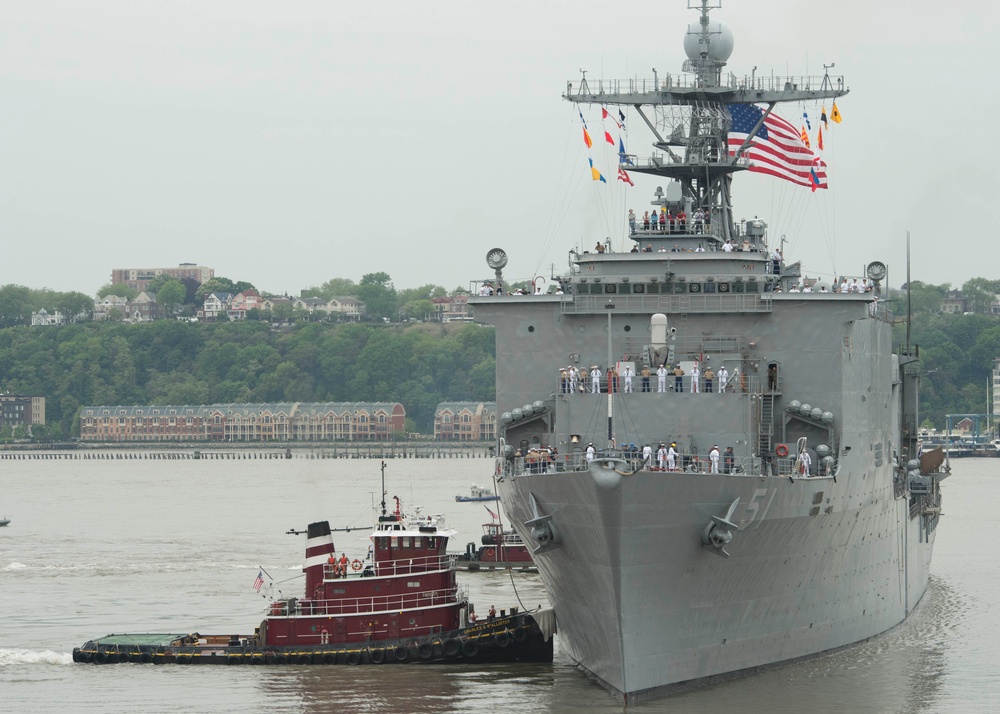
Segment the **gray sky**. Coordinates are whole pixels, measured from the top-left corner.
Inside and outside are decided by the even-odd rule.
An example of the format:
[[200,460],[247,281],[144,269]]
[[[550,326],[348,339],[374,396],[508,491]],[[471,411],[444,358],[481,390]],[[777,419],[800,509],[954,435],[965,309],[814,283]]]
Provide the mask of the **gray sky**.
[[[385,270],[400,289],[434,282],[450,289],[490,275],[483,256],[496,245],[509,252],[508,280],[525,279],[565,268],[567,250],[612,235],[623,245],[626,209],[645,210],[659,180],[635,175],[636,188],[626,188],[605,165],[608,187],[590,182],[576,107],[560,99],[567,80],[634,77],[680,72],[684,29],[698,17],[682,0],[535,2],[260,2],[256,0],[179,2],[33,0],[6,4],[0,25],[0,282],[94,293],[117,267],[166,267],[192,261],[270,292],[295,292],[329,279]],[[905,232],[911,231],[913,279],[958,285],[973,276],[1000,278],[990,205],[1000,196],[1000,175],[988,149],[998,111],[996,27],[1000,12],[988,2],[928,3],[860,1],[727,0],[713,15],[736,34],[728,69],[736,74],[817,75],[832,61],[852,91],[838,103],[845,122],[826,133],[831,190],[817,193],[760,175],[740,174],[734,186],[735,215],[768,219],[774,235],[787,235],[786,260],[802,259],[808,275],[857,274],[870,259],[885,261],[897,286],[905,277]],[[649,136],[630,114],[628,151],[648,155]],[[600,110],[584,111],[600,150]],[[785,105],[783,116],[798,124],[802,105]],[[807,106],[815,130],[819,108]]]

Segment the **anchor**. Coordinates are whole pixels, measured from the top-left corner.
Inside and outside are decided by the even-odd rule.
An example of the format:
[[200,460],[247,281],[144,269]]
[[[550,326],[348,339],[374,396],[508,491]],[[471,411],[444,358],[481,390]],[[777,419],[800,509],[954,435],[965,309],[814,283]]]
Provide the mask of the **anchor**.
[[738,526],[731,521],[739,502],[739,497],[729,507],[725,516],[712,516],[712,520],[707,524],[701,536],[703,548],[711,548],[711,552],[722,557],[729,558],[729,554],[724,548],[732,541],[733,531],[738,530]]
[[532,510],[532,518],[526,521],[525,525],[531,528],[531,536],[539,545],[532,550],[532,554],[539,554],[558,547],[560,543],[557,529],[551,521],[551,515],[543,514],[534,494],[529,493]]

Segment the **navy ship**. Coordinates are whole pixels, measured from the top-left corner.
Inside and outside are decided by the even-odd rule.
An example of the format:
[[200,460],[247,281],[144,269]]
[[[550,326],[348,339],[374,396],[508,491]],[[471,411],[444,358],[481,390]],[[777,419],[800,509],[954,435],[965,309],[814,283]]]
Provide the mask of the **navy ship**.
[[[735,221],[730,192],[734,177],[750,169],[814,189],[826,189],[825,164],[784,135],[790,125],[773,111],[780,103],[830,103],[848,92],[842,76],[784,78],[723,72],[734,43],[731,30],[709,18],[710,4],[704,0],[683,41],[687,57],[680,75],[617,81],[569,81],[563,99],[640,118],[654,136],[649,157],[620,153],[620,169],[661,179],[650,208],[660,221],[635,220],[623,251],[608,243],[570,250],[567,272],[552,276],[547,290],[512,291],[504,271],[509,257],[501,247],[486,253],[492,276],[473,285],[475,320],[496,327],[498,429],[497,490],[508,517],[529,548],[555,608],[561,648],[592,677],[629,703],[847,646],[883,632],[907,618],[926,591],[947,463],[942,452],[918,452],[919,351],[893,342],[891,316],[882,298],[887,264],[871,258],[860,275],[806,281],[801,264],[787,261],[764,220]],[[523,455],[550,448],[555,456],[540,468]]]

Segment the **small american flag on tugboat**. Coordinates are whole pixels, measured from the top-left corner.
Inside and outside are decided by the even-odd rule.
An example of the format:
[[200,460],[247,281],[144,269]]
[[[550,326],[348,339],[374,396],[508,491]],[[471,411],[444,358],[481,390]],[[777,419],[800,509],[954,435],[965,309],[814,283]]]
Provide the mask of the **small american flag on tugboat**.
[[253,587],[256,592],[259,592],[263,584],[264,580],[263,575],[263,571],[259,570],[258,574],[253,584]]

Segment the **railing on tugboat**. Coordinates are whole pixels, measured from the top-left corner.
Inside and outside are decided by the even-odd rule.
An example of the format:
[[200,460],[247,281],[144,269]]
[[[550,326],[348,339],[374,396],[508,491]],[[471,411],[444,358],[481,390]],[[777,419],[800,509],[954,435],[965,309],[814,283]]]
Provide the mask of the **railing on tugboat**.
[[[338,564],[324,564],[324,580],[335,581],[375,576],[389,576],[432,572],[451,569],[455,566],[456,558],[451,554],[404,558],[376,562],[355,560],[348,564],[345,572]],[[360,562],[362,567],[356,566]]]
[[464,602],[468,598],[466,586],[456,586],[447,588],[409,592],[397,595],[385,595],[351,598],[338,598],[302,601],[277,601],[271,604],[270,614],[278,616],[299,615],[340,615],[363,614],[387,611],[397,611],[441,606]]

